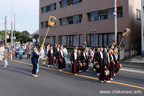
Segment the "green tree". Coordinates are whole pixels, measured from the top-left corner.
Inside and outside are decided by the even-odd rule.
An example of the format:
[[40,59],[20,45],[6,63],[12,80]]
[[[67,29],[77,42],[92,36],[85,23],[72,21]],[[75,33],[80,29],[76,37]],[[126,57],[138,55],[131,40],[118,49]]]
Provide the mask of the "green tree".
[[36,45],[38,42],[39,34],[34,34],[32,38],[34,38],[36,41]]
[[26,31],[22,31],[22,34],[25,36],[30,36],[30,33],[29,32],[25,30]]
[[4,41],[5,36],[5,32],[6,31],[2,30],[0,32],[0,36]]

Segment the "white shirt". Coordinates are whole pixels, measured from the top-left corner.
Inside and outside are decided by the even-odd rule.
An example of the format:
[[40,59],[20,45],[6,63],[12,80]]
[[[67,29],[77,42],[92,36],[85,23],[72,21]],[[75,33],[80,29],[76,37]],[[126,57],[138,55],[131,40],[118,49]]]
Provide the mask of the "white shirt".
[[57,48],[57,49],[59,53],[59,48]]
[[47,53],[49,50],[49,46],[47,46]]
[[111,54],[112,61],[114,59],[112,55]]
[[110,62],[110,58],[108,53],[107,52],[108,60],[109,64]]
[[65,48],[64,47],[63,51],[67,57],[68,54],[67,49]]
[[53,54],[53,50],[51,50],[51,54]]
[[106,49],[105,47],[104,52],[107,53],[107,48]]
[[24,45],[24,49],[26,49],[26,45]]
[[83,54],[85,59],[85,57],[86,57],[84,52]]
[[74,58],[76,61],[77,57],[77,53],[74,53]]
[[103,60],[103,54],[104,53],[100,52],[101,57]]
[[3,54],[4,54],[5,47],[3,45],[0,49],[2,55]]
[[63,58],[63,51],[60,51],[62,56]]
[[88,52],[86,52],[86,56],[88,56]]

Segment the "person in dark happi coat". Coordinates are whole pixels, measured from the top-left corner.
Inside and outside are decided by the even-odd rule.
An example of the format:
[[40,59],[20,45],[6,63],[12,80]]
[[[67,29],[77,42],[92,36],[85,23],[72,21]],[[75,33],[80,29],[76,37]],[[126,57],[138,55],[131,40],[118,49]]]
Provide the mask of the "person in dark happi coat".
[[105,56],[104,61],[102,68],[101,74],[99,75],[99,79],[101,82],[102,84],[105,80],[106,83],[111,83],[110,80],[110,75],[108,75],[106,76],[104,72],[106,70],[110,70],[110,49],[108,49],[107,52],[107,54],[105,54],[104,58]]
[[104,57],[103,48],[101,48],[100,51],[99,61],[100,69],[100,74],[101,74],[103,66],[104,61]]
[[76,50],[75,48],[70,57],[70,59],[72,66],[72,73],[74,73],[74,75],[78,75],[77,74],[79,70],[78,59],[78,52],[77,54]]
[[113,54],[112,54],[114,58],[115,65],[114,68],[115,66],[114,71],[114,75],[115,77],[117,72],[118,74],[119,68],[118,61],[116,59],[115,53],[114,55],[115,52],[115,48],[113,52],[114,52]]
[[81,65],[79,65],[81,63],[82,65],[82,60],[83,61],[81,56],[82,54],[80,50],[79,49],[77,53],[78,57],[78,63],[79,72],[83,72],[84,67]]
[[32,55],[31,59],[33,67],[32,72],[32,76],[37,77],[39,76],[36,74],[36,73],[38,60],[39,56],[36,52],[37,52],[37,48],[35,46],[33,53],[32,51]]
[[58,63],[59,53],[60,49],[60,45],[57,45],[57,49],[56,47],[54,54],[55,52],[56,62],[56,66]]
[[64,48],[60,47],[60,50],[58,54],[59,58],[58,56],[58,67],[59,71],[63,71],[64,69],[65,68],[66,68],[64,56],[63,49]]
[[54,59],[54,53],[53,46],[50,46],[50,48],[48,52],[48,56],[49,62],[48,63],[48,67],[53,67]]
[[89,50],[88,48],[84,49],[86,50],[86,71],[89,71],[89,59],[90,55]]
[[83,52],[81,54],[81,61],[83,65],[84,63],[87,64],[79,69],[85,71],[87,70],[87,65],[88,61],[87,60],[89,59],[87,59],[85,50],[83,50]]
[[110,51],[110,80],[113,80],[114,72],[114,68],[115,64],[113,55],[111,54],[113,54],[113,50],[111,48]]
[[[94,60],[96,62],[98,62],[98,58],[99,59],[97,56],[98,52],[96,50],[94,53],[93,61],[92,61],[94,64]],[[96,65],[93,65],[93,70],[96,71]]]
[[[100,57],[101,59],[100,54],[100,47],[99,49],[98,47],[96,56],[99,66],[101,62],[101,61]],[[98,76],[100,73],[100,68],[96,68],[96,72]]]

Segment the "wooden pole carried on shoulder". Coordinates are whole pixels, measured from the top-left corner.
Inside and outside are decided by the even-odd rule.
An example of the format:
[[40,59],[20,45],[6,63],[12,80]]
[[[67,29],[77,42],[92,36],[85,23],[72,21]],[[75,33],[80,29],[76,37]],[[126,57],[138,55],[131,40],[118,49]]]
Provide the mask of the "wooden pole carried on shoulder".
[[45,41],[50,29],[50,28],[54,26],[56,22],[56,17],[52,16],[51,15],[48,21],[48,28],[44,39],[43,40],[42,46],[44,46]]

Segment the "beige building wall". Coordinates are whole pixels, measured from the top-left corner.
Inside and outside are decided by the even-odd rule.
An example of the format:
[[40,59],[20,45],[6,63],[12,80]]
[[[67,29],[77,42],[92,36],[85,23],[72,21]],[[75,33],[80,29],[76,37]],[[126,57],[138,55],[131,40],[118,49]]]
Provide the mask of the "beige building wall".
[[142,54],[144,55],[143,51],[144,53],[144,0],[140,0],[142,1],[141,12],[142,12],[141,15],[142,19],[141,26],[141,44]]

